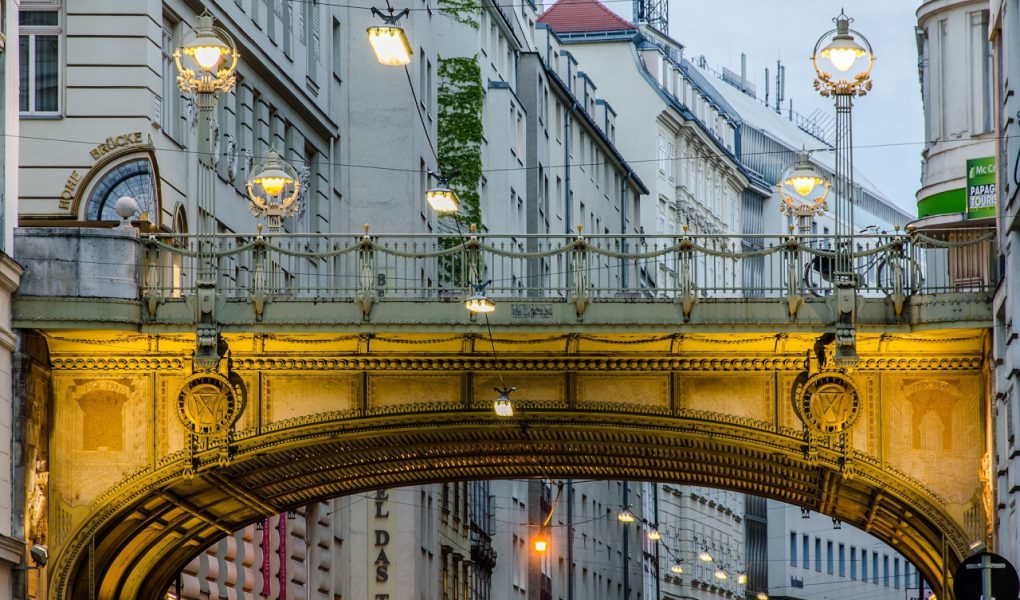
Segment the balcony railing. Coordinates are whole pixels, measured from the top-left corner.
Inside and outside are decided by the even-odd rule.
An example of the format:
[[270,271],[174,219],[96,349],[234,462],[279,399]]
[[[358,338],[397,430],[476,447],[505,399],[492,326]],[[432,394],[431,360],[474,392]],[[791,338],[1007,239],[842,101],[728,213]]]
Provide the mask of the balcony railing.
[[[825,297],[834,292],[835,237],[807,235],[761,236],[717,235],[594,235],[590,236],[478,234],[454,235],[365,234],[361,235],[299,234],[190,236],[186,235],[152,235],[144,237],[140,297],[168,301],[193,295],[200,285],[213,286],[223,298],[313,299],[317,301],[345,301],[370,297],[375,301],[455,300],[479,288],[492,298],[601,301],[694,298],[699,300],[753,298]],[[890,234],[858,235],[852,239],[852,261],[860,294],[866,297],[907,297],[918,294],[990,291],[997,279],[993,231],[973,228]]]

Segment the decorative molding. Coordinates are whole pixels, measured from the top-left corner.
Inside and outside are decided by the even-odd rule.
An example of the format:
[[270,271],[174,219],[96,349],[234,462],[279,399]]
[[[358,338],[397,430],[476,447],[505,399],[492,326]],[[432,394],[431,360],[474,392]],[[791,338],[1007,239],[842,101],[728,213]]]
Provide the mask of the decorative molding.
[[[806,368],[806,360],[799,354],[795,356],[709,357],[669,357],[657,356],[637,357],[556,357],[502,358],[498,361],[484,357],[441,356],[403,357],[311,356],[234,356],[231,360],[233,370],[273,371],[330,371],[460,371],[481,370],[522,371],[667,371],[671,370],[713,372],[745,371],[750,372],[801,371]],[[168,370],[185,368],[186,357],[176,355],[120,357],[96,355],[56,356],[51,359],[53,370]],[[856,371],[980,371],[984,362],[983,357],[953,356],[918,356],[908,357],[862,357],[855,368]]]
[[186,363],[185,356],[159,356],[112,357],[106,356],[73,356],[51,357],[51,363],[53,371],[64,370],[83,370],[87,371],[104,370],[115,370],[119,371],[128,370],[146,371],[161,370],[184,370]]

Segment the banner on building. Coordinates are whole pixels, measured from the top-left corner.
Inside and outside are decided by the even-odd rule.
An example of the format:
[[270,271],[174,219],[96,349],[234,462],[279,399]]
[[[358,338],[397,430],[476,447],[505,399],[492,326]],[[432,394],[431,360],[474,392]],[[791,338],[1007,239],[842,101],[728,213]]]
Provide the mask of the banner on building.
[[935,600],[935,595],[933,590],[926,588],[923,589],[923,593],[921,588],[906,588],[906,592],[905,596],[906,600]]
[[368,600],[390,600],[396,597],[395,580],[393,576],[392,559],[396,548],[392,545],[395,517],[391,519],[389,494],[387,490],[378,490],[372,498],[368,512],[367,546],[368,552]]
[[967,172],[966,189],[967,197],[966,211],[968,219],[995,217],[997,202],[997,187],[996,162],[994,157],[966,160]]

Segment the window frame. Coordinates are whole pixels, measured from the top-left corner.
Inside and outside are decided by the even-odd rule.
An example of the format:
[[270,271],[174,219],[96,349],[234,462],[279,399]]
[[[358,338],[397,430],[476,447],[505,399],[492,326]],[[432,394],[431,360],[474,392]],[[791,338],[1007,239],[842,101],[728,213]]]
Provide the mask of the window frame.
[[[22,38],[28,38],[27,72],[26,77],[28,84],[27,110],[21,110],[21,98],[19,92],[19,116],[33,118],[62,118],[64,106],[65,59],[64,52],[65,44],[63,11],[61,3],[53,1],[30,2],[26,1],[20,6],[18,29],[19,53]],[[38,36],[54,36],[57,42],[55,71],[56,77],[56,110],[39,111],[35,109],[37,92],[35,50]],[[56,14],[56,25],[21,25],[21,15],[33,12],[50,12]]]

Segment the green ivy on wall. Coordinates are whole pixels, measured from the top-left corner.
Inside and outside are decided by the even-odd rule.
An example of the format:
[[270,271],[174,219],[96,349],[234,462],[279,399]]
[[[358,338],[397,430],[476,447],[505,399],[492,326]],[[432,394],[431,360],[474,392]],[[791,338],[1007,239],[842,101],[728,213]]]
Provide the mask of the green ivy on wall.
[[473,27],[474,29],[478,29],[480,25],[479,19],[481,7],[478,0],[438,0],[438,5],[440,12],[444,13],[457,22]]
[[439,166],[442,173],[452,175],[449,184],[461,200],[460,216],[468,223],[481,223],[481,215],[479,190],[482,174],[481,148],[483,131],[482,114],[483,93],[480,67],[476,56],[469,57],[439,58],[438,71],[440,82],[438,93],[438,144]]

